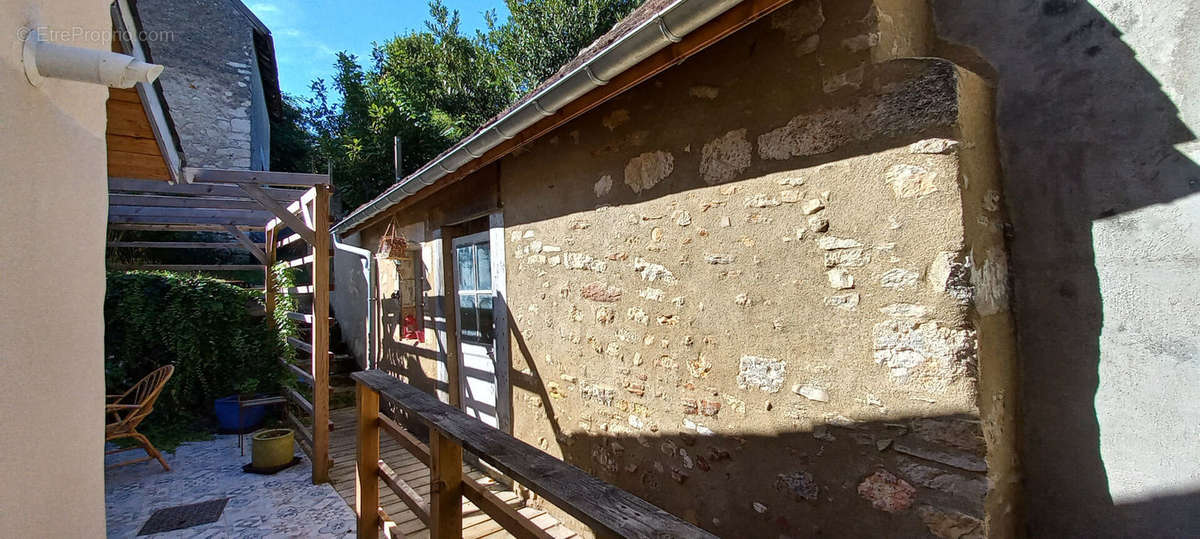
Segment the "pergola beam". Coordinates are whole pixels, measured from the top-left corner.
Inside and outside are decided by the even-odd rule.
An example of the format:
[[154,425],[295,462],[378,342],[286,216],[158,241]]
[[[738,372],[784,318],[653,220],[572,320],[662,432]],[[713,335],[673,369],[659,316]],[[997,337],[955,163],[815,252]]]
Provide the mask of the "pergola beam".
[[186,231],[225,231],[223,225],[232,225],[240,228],[257,229],[265,219],[254,217],[250,218],[239,216],[183,217],[132,215],[109,215],[110,229],[123,229],[114,225],[162,225],[157,228],[122,228],[126,230],[163,230]]
[[[225,230],[221,224],[183,223],[134,222],[117,222],[110,218],[108,230],[127,231],[160,231],[183,232],[224,232]],[[232,225],[243,230],[257,230],[263,227],[259,224],[236,224]]]
[[[249,184],[243,184],[239,187],[249,196],[254,199],[267,209],[285,224],[307,241],[310,245],[314,243],[314,234],[312,229],[302,220],[291,211],[278,202],[272,199],[258,186]],[[292,205],[299,203],[303,206],[303,196]]]
[[[165,241],[161,242],[149,241],[114,241],[108,243],[108,247],[121,248],[140,248],[163,249],[242,249],[246,247],[242,242],[171,242]],[[262,244],[255,244],[255,246],[261,248]]]
[[[169,217],[183,220],[171,222],[189,223],[191,218],[239,218],[243,220],[256,220],[260,223],[273,218],[270,212],[259,210],[226,209],[163,207],[114,206],[109,206],[109,216]],[[247,221],[252,223],[256,221]]]
[[330,185],[329,174],[316,174],[270,171],[235,170],[188,167],[184,169],[184,176],[187,183],[198,182],[212,182],[238,184],[303,186],[310,187],[320,185]]
[[[239,198],[245,198],[245,193],[236,185],[226,185],[207,183],[200,183],[171,185],[161,181],[144,180],[120,178],[109,178],[109,191],[117,191],[126,193],[195,196],[205,196]],[[276,201],[288,203],[299,199],[306,191],[298,189],[274,188],[264,187],[263,191]]]
[[263,271],[264,265],[180,265],[130,264],[128,265],[115,265],[111,266],[112,269],[127,270],[135,270],[133,269],[148,270],[181,271]]
[[268,259],[264,251],[255,244],[248,235],[232,226],[226,226],[225,229],[230,234],[247,250],[264,265],[268,264]]
[[244,198],[239,199],[227,198],[192,197],[150,195],[120,194],[114,193],[109,196],[109,205],[114,206],[162,207],[197,208],[230,209],[240,209],[257,210],[262,209],[262,205],[256,200]]

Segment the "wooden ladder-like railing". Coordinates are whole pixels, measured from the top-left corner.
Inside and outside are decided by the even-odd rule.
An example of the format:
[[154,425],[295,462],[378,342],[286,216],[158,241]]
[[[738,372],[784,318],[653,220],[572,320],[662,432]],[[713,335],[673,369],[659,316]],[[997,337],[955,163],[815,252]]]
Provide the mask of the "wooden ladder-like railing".
[[[312,313],[286,312],[287,317],[301,324],[308,330],[309,340],[287,337],[287,344],[297,352],[297,356],[308,355],[309,363],[306,369],[287,358],[281,358],[285,367],[301,381],[312,388],[312,401],[293,389],[284,387],[283,394],[294,408],[311,418],[311,428],[285,407],[285,418],[297,434],[297,441],[312,461],[312,479],[314,483],[328,482],[332,462],[329,457],[329,432],[333,427],[329,419],[329,366],[332,355],[329,351],[329,308],[331,240],[329,230],[329,203],[331,191],[329,185],[317,185],[306,192],[298,201],[287,207],[269,206],[277,216],[265,225],[266,257],[265,303],[269,320],[273,321],[278,296],[311,296]],[[277,262],[280,248],[301,242],[308,243],[307,254],[295,259],[283,261],[288,268],[308,267],[311,280],[309,285],[284,288],[274,282],[273,267]],[[292,229],[292,235],[278,239],[278,234],[285,226]]]
[[[387,537],[402,537],[389,517],[379,505],[379,480],[383,480],[430,529],[431,538],[454,538],[462,536],[462,498],[466,497],[516,538],[546,538],[550,536],[487,489],[462,475],[464,449],[587,525],[599,536],[672,538],[713,538],[713,535],[617,487],[600,480],[528,444],[483,423],[378,369],[353,373],[357,386],[357,457],[355,506],[359,538],[377,537],[381,529]],[[430,499],[423,499],[380,459],[380,430],[389,434],[430,469]],[[381,398],[405,411],[429,427],[430,442],[427,446],[379,411]]]

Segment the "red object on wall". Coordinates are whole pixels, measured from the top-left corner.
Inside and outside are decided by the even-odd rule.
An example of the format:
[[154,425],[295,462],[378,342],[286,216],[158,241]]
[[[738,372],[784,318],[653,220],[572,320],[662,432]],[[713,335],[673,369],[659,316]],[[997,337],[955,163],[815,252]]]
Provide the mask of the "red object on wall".
[[410,314],[405,316],[402,328],[402,339],[416,339],[419,343],[424,343],[424,333],[419,326],[417,320],[413,315]]

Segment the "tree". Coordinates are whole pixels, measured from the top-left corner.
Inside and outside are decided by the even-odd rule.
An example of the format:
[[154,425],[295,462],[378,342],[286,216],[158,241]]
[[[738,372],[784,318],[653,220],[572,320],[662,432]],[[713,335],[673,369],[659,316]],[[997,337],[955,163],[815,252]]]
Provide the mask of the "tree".
[[470,36],[462,34],[458,12],[449,10],[438,0],[433,0],[425,28],[374,45],[370,63],[365,70],[356,57],[342,52],[338,55],[331,87],[321,78],[312,83],[314,97],[304,104],[301,124],[311,135],[311,155],[295,154],[312,164],[331,163],[333,182],[344,206],[351,209],[370,200],[396,181],[397,172],[393,166],[393,137],[401,139],[403,159],[399,175],[408,175],[468,135],[551,74],[640,4],[642,0],[506,0],[512,15],[502,26],[496,26],[494,13],[486,13],[487,29]]
[[642,4],[642,0],[505,0],[511,16],[499,30],[499,41],[500,56],[508,63],[518,82],[519,90],[526,93],[577,56],[579,52],[612,28],[617,23]]

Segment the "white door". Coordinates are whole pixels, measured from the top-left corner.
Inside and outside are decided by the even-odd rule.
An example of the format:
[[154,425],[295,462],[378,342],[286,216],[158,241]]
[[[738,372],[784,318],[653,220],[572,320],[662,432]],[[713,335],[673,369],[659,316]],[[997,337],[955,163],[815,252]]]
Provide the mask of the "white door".
[[493,427],[499,428],[497,363],[494,307],[496,303],[496,295],[492,280],[490,232],[483,232],[454,239],[454,285],[459,355],[459,386],[462,392],[461,407],[469,415]]

